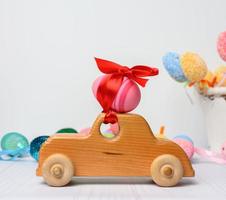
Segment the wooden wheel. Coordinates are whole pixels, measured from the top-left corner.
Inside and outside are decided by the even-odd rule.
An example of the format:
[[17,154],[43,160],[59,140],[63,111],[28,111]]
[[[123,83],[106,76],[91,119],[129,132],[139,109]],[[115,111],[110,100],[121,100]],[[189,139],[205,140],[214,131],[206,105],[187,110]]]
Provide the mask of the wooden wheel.
[[155,183],[160,186],[164,186],[167,187],[176,185],[180,180],[183,176],[184,170],[183,172],[183,167],[180,161],[176,156],[168,154],[163,154],[165,155],[161,155],[154,159],[154,160],[151,165],[151,175]]
[[73,177],[74,171],[73,165],[70,159],[66,156],[62,154],[54,154],[50,156],[44,161],[44,162],[42,166],[42,175],[47,184],[51,186],[63,186],[69,183]]

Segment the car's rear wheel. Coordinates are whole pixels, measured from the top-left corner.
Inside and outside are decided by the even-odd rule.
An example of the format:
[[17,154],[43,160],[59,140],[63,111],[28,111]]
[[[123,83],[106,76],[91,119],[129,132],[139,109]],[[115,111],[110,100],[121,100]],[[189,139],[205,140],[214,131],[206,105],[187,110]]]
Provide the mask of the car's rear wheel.
[[183,176],[184,170],[183,172],[183,167],[180,161],[176,156],[168,154],[163,154],[165,155],[161,155],[154,159],[154,160],[151,165],[151,175],[153,180],[157,185],[167,187],[176,185],[181,179]]
[[74,171],[73,165],[70,159],[66,156],[62,154],[54,154],[50,156],[44,161],[44,162],[42,166],[42,175],[47,184],[51,186],[63,186],[69,183],[73,177]]

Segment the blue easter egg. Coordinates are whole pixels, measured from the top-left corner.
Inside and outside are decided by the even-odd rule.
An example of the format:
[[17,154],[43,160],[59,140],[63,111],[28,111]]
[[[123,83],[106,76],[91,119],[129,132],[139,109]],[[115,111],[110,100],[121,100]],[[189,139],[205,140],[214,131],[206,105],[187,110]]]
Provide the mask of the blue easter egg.
[[194,144],[191,138],[186,135],[178,135],[172,139],[180,139],[190,142],[194,145]]
[[50,136],[40,136],[32,140],[31,144],[30,145],[30,154],[37,162],[39,158],[39,152],[42,145],[49,137]]
[[1,142],[1,146],[2,150],[14,150],[26,148],[29,146],[29,143],[26,137],[21,134],[17,132],[11,132],[6,134],[5,134],[2,139]]
[[178,54],[174,52],[169,52],[165,54],[162,59],[163,63],[164,66],[167,71],[171,77],[175,80],[179,82],[183,82],[187,81],[187,79],[184,74],[180,64],[180,58],[179,54]]

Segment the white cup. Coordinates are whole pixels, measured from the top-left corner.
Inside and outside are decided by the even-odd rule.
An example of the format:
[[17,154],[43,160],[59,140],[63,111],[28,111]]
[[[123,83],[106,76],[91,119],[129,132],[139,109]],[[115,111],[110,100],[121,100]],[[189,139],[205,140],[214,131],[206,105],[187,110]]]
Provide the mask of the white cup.
[[206,130],[208,139],[208,143],[210,150],[217,151],[218,153],[221,149],[222,144],[226,141],[226,101],[225,99],[221,97],[217,97],[212,100],[205,98],[202,102],[205,120]]

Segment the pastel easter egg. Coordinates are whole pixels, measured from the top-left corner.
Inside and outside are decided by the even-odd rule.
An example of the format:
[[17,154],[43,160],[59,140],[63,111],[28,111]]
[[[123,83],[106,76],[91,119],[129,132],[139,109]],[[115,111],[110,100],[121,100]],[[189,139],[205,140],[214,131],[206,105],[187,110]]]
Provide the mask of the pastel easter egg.
[[106,130],[103,131],[102,134],[104,136],[107,138],[112,139],[118,135],[120,130],[119,125],[118,123],[113,123],[115,124],[109,124],[110,127]]
[[216,77],[216,84],[220,87],[225,87],[226,85],[226,66],[221,66],[217,68],[214,72],[214,73]]
[[107,130],[105,131],[102,133],[101,133],[104,137],[108,139],[112,139],[116,137],[117,136],[113,133],[112,132],[111,130]]
[[[105,137],[108,137],[109,135],[110,138],[117,135],[119,132],[119,124],[117,123],[113,123],[115,124],[109,124],[109,128],[105,130],[104,129],[102,135],[108,135]],[[77,135],[84,136],[89,135],[91,133],[91,129],[93,128],[89,127],[88,128],[84,128],[79,131]]]
[[178,54],[174,52],[169,52],[165,54],[162,59],[163,63],[164,66],[169,75],[175,80],[179,82],[183,82],[187,81],[187,80],[184,74],[182,69],[181,68],[180,62],[180,58],[179,54]]
[[[141,97],[141,93],[139,88],[135,82],[125,77],[123,80],[123,82],[112,104],[111,109],[119,113],[124,113],[129,112],[135,109],[138,105],[140,101]],[[99,76],[94,82],[92,88],[95,98],[96,97],[97,91],[100,84],[104,77],[105,76]]]
[[217,40],[217,49],[220,56],[225,62],[226,60],[226,31],[225,31],[221,33],[220,33]]
[[88,135],[89,135],[91,131],[91,129],[92,128],[89,127],[81,129],[78,133],[80,135],[85,135],[83,136]]
[[1,142],[1,146],[2,150],[12,150],[21,149],[25,148],[29,146],[29,143],[26,137],[21,134],[17,132],[12,132],[5,134],[2,139]]
[[191,159],[194,153],[194,146],[193,142],[190,137],[189,137],[185,135],[180,135],[176,136],[174,139],[173,137],[173,141],[181,147],[184,151],[188,157],[190,159]]
[[120,129],[119,124],[117,123],[113,123],[115,124],[110,124],[110,128],[109,131],[110,131],[116,135],[119,133]]
[[206,76],[207,72],[207,68],[206,64],[202,58],[197,54],[189,52],[187,52],[180,57],[180,61],[181,67],[185,75],[189,82],[197,82],[201,80]]
[[72,133],[78,133],[77,130],[76,130],[73,128],[63,128],[59,130],[55,133],[61,133],[61,134],[63,133],[67,133],[72,134],[70,133],[74,134]]
[[30,145],[30,154],[37,162],[39,159],[39,152],[43,143],[50,137],[48,136],[40,136],[32,140],[31,144]]

